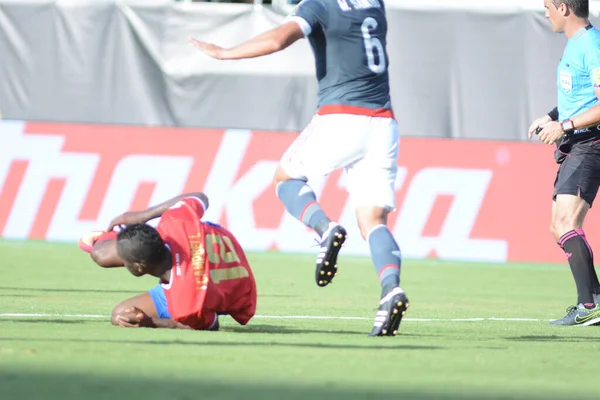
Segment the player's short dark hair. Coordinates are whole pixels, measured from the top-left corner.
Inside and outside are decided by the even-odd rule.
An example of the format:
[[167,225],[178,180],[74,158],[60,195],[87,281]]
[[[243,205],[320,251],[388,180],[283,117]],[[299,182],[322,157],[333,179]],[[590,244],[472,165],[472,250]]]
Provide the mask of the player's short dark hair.
[[552,0],[553,4],[557,7],[561,4],[566,4],[569,8],[577,17],[582,18],[589,18],[589,0]]
[[164,258],[166,254],[165,244],[156,229],[146,224],[133,224],[127,226],[117,234],[117,251],[120,257],[126,261],[132,263],[136,262],[147,265],[154,265],[160,263]]

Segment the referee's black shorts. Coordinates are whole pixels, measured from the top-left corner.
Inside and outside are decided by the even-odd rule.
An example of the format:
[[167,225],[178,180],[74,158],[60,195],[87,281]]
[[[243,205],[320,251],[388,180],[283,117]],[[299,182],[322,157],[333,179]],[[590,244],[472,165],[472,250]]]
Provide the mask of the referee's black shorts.
[[565,154],[562,162],[558,170],[554,185],[554,189],[553,200],[558,194],[578,195],[588,203],[591,207],[599,189],[600,185],[600,140],[583,143],[577,143],[573,144],[569,152]]

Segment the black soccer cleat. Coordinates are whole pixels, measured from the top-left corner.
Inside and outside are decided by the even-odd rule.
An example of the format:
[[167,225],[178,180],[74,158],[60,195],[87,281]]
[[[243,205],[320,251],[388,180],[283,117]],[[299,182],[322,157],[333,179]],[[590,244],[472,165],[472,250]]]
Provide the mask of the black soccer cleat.
[[379,308],[377,312],[373,329],[369,336],[396,336],[402,319],[410,305],[408,298],[403,290],[399,287],[395,287],[390,291],[382,295]]
[[346,230],[340,225],[335,225],[324,234],[324,238],[320,244],[320,250],[316,262],[316,273],[315,277],[317,285],[321,287],[328,285],[337,274],[337,260],[338,254],[343,244],[347,238]]
[[210,331],[218,331],[220,330],[219,315],[228,315],[225,313],[215,313],[215,318],[213,322],[207,330]]

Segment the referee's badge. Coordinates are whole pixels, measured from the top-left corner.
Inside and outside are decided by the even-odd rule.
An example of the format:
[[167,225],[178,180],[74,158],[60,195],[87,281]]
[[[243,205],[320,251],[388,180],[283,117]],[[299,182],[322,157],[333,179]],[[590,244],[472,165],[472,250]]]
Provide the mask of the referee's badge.
[[560,84],[562,89],[566,94],[570,94],[572,91],[573,83],[572,74],[570,73],[561,71],[560,74]]
[[593,70],[592,69],[592,73],[593,83],[595,87],[600,87],[600,68],[597,68]]

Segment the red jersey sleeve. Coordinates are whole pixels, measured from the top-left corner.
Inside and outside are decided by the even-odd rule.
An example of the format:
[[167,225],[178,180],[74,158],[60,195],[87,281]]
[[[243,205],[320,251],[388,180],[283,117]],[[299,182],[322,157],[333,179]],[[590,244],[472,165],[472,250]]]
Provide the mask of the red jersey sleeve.
[[206,207],[202,200],[196,197],[190,196],[182,199],[165,211],[161,217],[161,220],[159,226],[165,221],[182,218],[199,221],[203,217]]
[[206,210],[206,206],[203,201],[199,198],[194,196],[189,196],[191,197],[186,197],[181,200],[170,208],[173,209],[180,207],[186,207],[196,215],[198,219],[202,218]]

